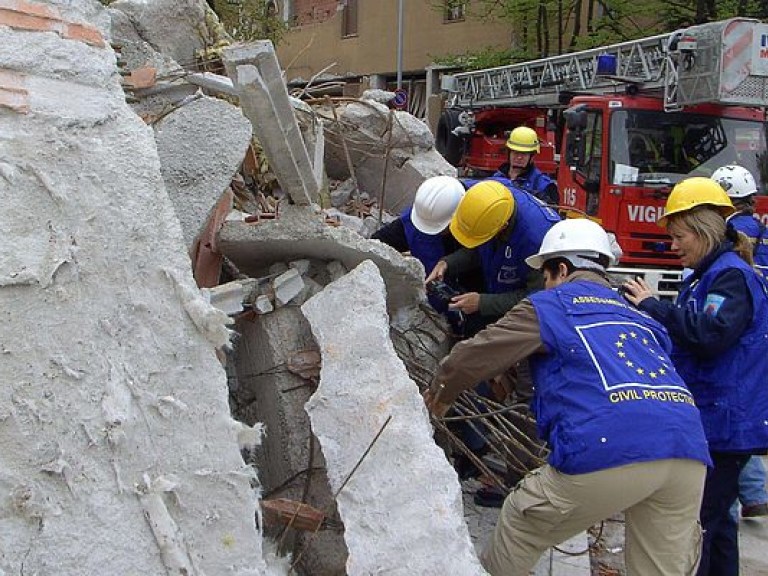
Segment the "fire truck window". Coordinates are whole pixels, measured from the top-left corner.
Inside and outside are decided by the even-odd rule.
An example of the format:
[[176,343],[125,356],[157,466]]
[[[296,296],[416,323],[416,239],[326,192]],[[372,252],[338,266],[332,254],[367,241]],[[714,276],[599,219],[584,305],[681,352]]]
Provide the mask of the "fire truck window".
[[584,135],[585,142],[584,155],[577,167],[584,179],[584,186],[587,194],[586,203],[586,212],[590,215],[596,215],[598,209],[602,154],[602,116],[600,111],[588,111],[587,116],[587,125]]

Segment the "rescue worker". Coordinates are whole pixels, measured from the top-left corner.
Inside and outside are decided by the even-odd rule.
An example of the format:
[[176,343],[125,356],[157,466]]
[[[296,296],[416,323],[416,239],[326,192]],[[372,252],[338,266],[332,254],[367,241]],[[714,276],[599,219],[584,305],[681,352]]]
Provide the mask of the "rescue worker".
[[526,191],[539,199],[546,204],[556,206],[560,204],[557,183],[536,167],[533,159],[534,155],[540,153],[540,143],[537,133],[532,129],[526,126],[520,126],[511,131],[506,144],[508,151],[508,162],[501,166],[492,177],[511,188],[515,187]]
[[699,576],[737,576],[739,572],[738,525],[729,512],[737,497],[739,474],[752,454],[764,454],[768,448],[768,391],[764,381],[768,368],[768,295],[766,285],[751,264],[751,247],[746,236],[727,226],[725,218],[735,212],[731,201],[719,184],[709,178],[693,176],[678,183],[667,198],[665,215],[658,221],[672,237],[672,247],[684,265],[694,271],[684,279],[676,302],[657,300],[646,282],[640,278],[625,283],[627,299],[667,327],[674,345],[672,360],[690,389],[700,410],[714,467],[708,471],[700,516],[704,534]]
[[525,259],[529,266],[543,271],[546,290],[531,294],[497,322],[470,339],[456,344],[449,355],[443,359],[424,398],[430,412],[440,418],[463,390],[516,362],[528,358],[534,376],[535,392],[533,403],[539,434],[551,448],[547,464],[525,476],[504,501],[492,540],[481,556],[482,565],[492,576],[526,576],[544,551],[622,510],[626,519],[626,563],[629,576],[688,576],[695,568],[700,540],[698,514],[709,455],[699,413],[688,390],[667,356],[671,346],[668,334],[661,324],[629,305],[610,287],[605,268],[615,260],[608,236],[598,224],[586,219],[569,219],[556,224],[546,233],[538,253]]
[[[489,324],[494,322],[530,293],[543,287],[542,275],[525,265],[525,258],[536,253],[546,232],[560,219],[557,213],[523,191],[509,188],[500,182],[489,179],[478,182],[467,191],[456,210],[449,226],[450,231],[463,248],[441,259],[427,277],[427,281],[440,280],[449,275],[461,275],[480,274],[483,279],[483,292],[467,292],[451,298],[450,308],[463,314],[463,337],[470,337]],[[501,386],[508,393],[514,390],[518,402],[527,405],[532,395],[532,388],[526,364],[491,376],[500,376]],[[487,448],[485,440],[472,426],[460,426],[459,435],[470,450],[480,457]],[[493,487],[479,489],[474,498],[478,505],[500,506],[506,493]],[[460,476],[469,477],[478,470],[463,457],[457,457],[456,466]],[[483,382],[476,391],[482,396],[500,400],[489,382]],[[510,474],[507,481],[510,486],[518,480]]]
[[538,202],[525,192],[509,188],[497,180],[489,179],[478,182],[469,189],[461,200],[450,222],[449,230],[463,248],[440,259],[427,277],[427,282],[437,279],[441,280],[448,274],[464,274],[476,270],[481,271],[484,281],[484,293],[470,292],[458,295],[451,300],[451,308],[460,310],[466,315],[471,335],[484,326],[495,321],[531,292],[542,287],[541,274],[526,267],[525,258],[536,253],[546,232],[560,219],[556,212]]
[[755,209],[755,196],[757,192],[756,182],[750,171],[743,167],[736,165],[727,165],[717,169],[710,178],[720,184],[730,198],[736,210],[734,214],[728,217],[727,223],[747,236],[753,244],[753,255],[754,265],[762,272],[764,276],[768,276],[768,233],[766,233],[766,227],[761,221],[754,217]]
[[461,247],[447,231],[454,212],[465,192],[464,187],[458,179],[442,175],[425,179],[417,190],[413,205],[407,208],[401,213],[400,217],[376,231],[371,237],[388,245],[401,252],[408,252],[422,263],[427,275],[442,257]]
[[[738,165],[726,165],[716,170],[710,178],[720,184],[730,198],[736,210],[726,221],[728,225],[745,234],[753,244],[753,255],[754,265],[764,276],[768,275],[768,236],[765,225],[754,217],[755,205],[755,196],[757,192],[756,182],[750,171]],[[758,456],[752,456],[739,476],[739,487],[738,500],[741,504],[741,516],[749,518],[763,516],[768,516],[768,492],[766,492],[766,469]],[[738,522],[738,505],[734,504],[731,511]]]

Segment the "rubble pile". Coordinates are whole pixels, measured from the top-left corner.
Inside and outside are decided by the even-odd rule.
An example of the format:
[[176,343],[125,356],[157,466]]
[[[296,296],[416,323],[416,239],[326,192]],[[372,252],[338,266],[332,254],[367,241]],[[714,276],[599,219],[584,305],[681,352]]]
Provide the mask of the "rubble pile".
[[[8,498],[0,506],[0,571],[69,574],[309,574],[430,573],[433,565],[453,574],[482,574],[463,519],[460,487],[447,460],[431,439],[431,428],[414,378],[429,373],[447,348],[446,327],[424,308],[423,269],[419,262],[366,237],[409,203],[424,177],[455,172],[437,153],[424,123],[377,101],[378,92],[358,101],[302,101],[289,97],[269,42],[229,47],[204,0],[117,0],[106,9],[91,0],[37,2],[17,1],[8,10],[24,17],[0,22],[0,123],[2,218],[11,249],[0,259],[0,295],[7,318],[2,333],[5,375],[3,485]],[[221,64],[200,61],[214,44]],[[22,322],[36,331],[21,341]]]

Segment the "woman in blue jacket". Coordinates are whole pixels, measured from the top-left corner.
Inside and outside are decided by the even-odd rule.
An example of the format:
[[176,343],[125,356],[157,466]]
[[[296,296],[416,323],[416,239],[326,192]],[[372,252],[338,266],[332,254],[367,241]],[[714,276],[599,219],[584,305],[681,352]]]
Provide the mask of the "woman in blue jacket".
[[700,411],[714,467],[708,471],[700,518],[705,532],[698,576],[737,576],[739,571],[738,526],[728,511],[738,496],[738,480],[741,470],[753,454],[764,454],[768,448],[768,392],[764,380],[768,367],[768,295],[765,284],[752,265],[752,248],[746,236],[727,226],[725,220],[735,209],[721,186],[709,178],[694,177],[684,180],[675,186],[667,201],[665,215],[660,221],[672,238],[672,247],[685,267],[694,271],[683,281],[676,303],[657,300],[642,278],[625,283],[627,299],[667,327],[674,345],[672,358],[678,371],[688,386]]

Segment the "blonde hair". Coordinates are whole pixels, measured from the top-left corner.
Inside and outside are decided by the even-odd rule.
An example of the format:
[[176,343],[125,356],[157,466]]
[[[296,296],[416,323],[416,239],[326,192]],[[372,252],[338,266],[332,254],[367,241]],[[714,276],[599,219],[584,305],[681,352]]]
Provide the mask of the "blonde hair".
[[676,222],[688,228],[703,241],[705,248],[704,255],[709,254],[720,244],[726,240],[730,240],[734,245],[734,252],[751,266],[754,266],[753,253],[753,245],[745,234],[727,226],[725,220],[719,211],[708,205],[700,205],[684,212],[673,214],[668,217],[667,229]]

